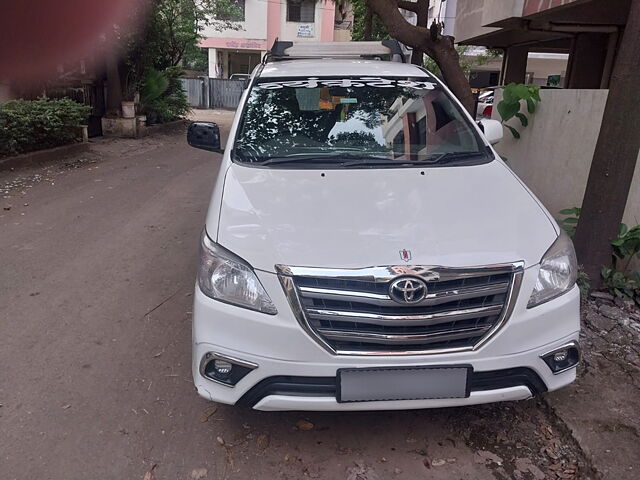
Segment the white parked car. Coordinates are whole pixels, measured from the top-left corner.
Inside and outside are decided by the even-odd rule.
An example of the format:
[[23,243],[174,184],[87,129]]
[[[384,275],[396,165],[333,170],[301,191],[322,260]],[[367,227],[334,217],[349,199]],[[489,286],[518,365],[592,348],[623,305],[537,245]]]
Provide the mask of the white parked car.
[[[254,72],[231,127],[201,239],[201,251],[193,315],[193,377],[199,395],[217,402],[246,405],[259,410],[379,410],[456,406],[523,399],[567,385],[575,379],[579,354],[579,291],[576,285],[576,261],[572,243],[537,199],[502,161],[490,145],[502,137],[502,128],[497,121],[484,120],[478,125],[437,78],[416,65],[368,59],[395,52],[393,42],[342,44],[276,44],[271,54]],[[188,131],[190,145],[221,152],[220,133],[216,124],[194,122]]]
[[490,87],[492,88],[485,89],[479,93],[478,98],[476,113],[476,119],[487,118],[491,118],[492,114],[496,87]]

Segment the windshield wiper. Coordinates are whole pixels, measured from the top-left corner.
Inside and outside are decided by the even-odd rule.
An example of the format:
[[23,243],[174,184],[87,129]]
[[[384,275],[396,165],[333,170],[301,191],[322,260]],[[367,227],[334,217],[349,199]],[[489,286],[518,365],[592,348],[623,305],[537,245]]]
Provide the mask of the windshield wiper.
[[338,163],[331,160],[336,158],[319,155],[297,155],[299,156],[272,157],[266,160],[259,162],[254,163],[261,166],[271,165],[293,163],[318,163],[327,164]]
[[339,166],[347,166],[353,163],[356,165],[362,163],[357,161],[347,162],[339,161],[346,158],[358,158],[364,161],[369,162],[392,163],[389,159],[385,157],[370,156],[362,155],[357,155],[353,153],[341,152],[333,153],[329,154],[302,155],[282,157],[273,157],[262,162],[256,162],[260,166],[291,163],[317,163],[334,165]]
[[475,157],[482,157],[486,156],[486,152],[480,151],[473,152],[448,152],[437,154],[432,156],[427,160],[415,163],[424,165],[431,164],[443,163],[446,161],[458,160]]
[[396,161],[388,158],[380,157],[369,157],[357,156],[362,160],[356,161],[342,162],[339,166],[348,168],[362,166],[360,167],[377,166],[403,166],[412,165],[416,163],[404,160],[400,161]]
[[[336,152],[329,154],[313,154],[296,155],[281,157],[273,157],[261,162],[253,162],[257,165],[264,166],[296,163],[305,164],[324,164],[346,168],[355,167],[384,166],[421,166],[442,163],[446,161],[458,160],[473,157],[480,157],[487,154],[483,152],[449,152],[433,155],[429,159],[412,161],[404,159],[402,160],[394,160],[388,157],[377,156],[373,155],[360,155],[350,152]],[[340,160],[350,159],[347,161]]]
[[364,166],[378,166],[382,165],[397,166],[421,166],[437,164],[452,160],[457,160],[474,157],[480,157],[486,155],[482,152],[448,152],[434,155],[424,160],[391,160],[387,158],[371,157],[362,157],[363,161],[360,162],[356,161],[342,163],[341,166],[345,167]]

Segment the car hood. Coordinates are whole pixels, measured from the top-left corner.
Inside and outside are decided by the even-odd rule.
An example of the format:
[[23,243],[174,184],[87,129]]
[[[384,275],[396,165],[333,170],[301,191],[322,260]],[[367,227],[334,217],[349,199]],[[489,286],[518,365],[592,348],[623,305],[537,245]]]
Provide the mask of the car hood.
[[327,170],[307,169],[256,168],[234,164],[227,170],[220,209],[210,209],[207,230],[212,239],[244,259],[257,269],[274,272],[276,265],[339,268],[355,268],[403,264],[402,251],[410,251],[410,264],[457,267],[487,265],[524,260],[526,266],[537,264],[558,235],[554,226],[540,205],[503,164],[494,161],[483,165],[461,167]]

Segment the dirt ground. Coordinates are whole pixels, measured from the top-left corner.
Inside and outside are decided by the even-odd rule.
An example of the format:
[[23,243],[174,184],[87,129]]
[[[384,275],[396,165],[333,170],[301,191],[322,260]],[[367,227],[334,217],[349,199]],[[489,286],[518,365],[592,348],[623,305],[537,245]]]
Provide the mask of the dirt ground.
[[[338,413],[269,413],[209,403],[195,395],[190,373],[191,309],[198,238],[220,161],[219,155],[188,148],[182,131],[134,140],[95,140],[90,152],[34,169],[0,172],[0,479],[98,479],[297,479],[310,478],[364,480],[401,479],[636,479],[640,474],[639,420],[640,404],[640,314],[605,297],[585,302],[584,361],[578,381],[569,388],[530,401],[465,408],[396,412]],[[233,112],[199,112],[197,117],[218,121],[226,132]]]

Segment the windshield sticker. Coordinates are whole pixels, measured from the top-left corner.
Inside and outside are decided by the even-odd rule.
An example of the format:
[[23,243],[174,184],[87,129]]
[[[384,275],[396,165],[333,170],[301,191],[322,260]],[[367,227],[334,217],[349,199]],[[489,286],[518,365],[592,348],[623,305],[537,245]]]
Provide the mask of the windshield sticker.
[[310,77],[307,79],[280,81],[272,82],[258,83],[255,88],[268,90],[277,89],[281,89],[285,87],[294,88],[340,87],[348,88],[351,87],[367,87],[385,88],[400,87],[427,90],[432,90],[436,87],[435,83],[427,81],[405,80],[387,79],[371,77],[362,77],[358,79],[345,78],[343,79],[320,79],[317,77]]
[[358,102],[357,98],[349,98],[341,97],[340,99],[340,103],[347,104],[354,104],[358,103]]

